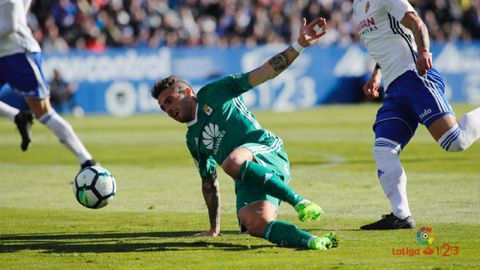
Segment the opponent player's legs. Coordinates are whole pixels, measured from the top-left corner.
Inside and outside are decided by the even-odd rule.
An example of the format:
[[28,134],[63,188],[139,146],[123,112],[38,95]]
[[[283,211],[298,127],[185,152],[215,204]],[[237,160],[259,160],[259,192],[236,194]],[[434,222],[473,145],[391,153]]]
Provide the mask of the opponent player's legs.
[[458,122],[454,115],[446,115],[434,121],[428,128],[431,135],[444,150],[450,152],[456,152],[465,150],[480,137],[480,107],[466,113]]
[[[20,110],[5,103],[0,101],[0,115],[1,115],[8,118],[12,121],[16,120],[15,119],[15,117],[20,111]],[[1,89],[1,85],[0,87]]]
[[[31,126],[33,123],[33,117],[31,113],[27,111],[22,111],[3,102],[0,102],[0,115],[4,116],[8,118],[15,123],[22,139],[20,146],[22,151],[26,151],[31,141]],[[3,78],[8,76],[9,71],[4,62],[5,58],[0,56],[0,89],[4,86],[6,82]]]
[[432,136],[443,149],[449,152],[453,152],[462,151],[466,149],[480,137],[480,107],[473,110],[467,113],[457,121],[452,108],[445,96],[445,85],[439,72],[435,69],[430,69],[425,76],[419,76],[418,74],[411,72],[405,75],[409,76],[408,81],[409,85],[405,89],[416,89],[410,92],[409,97],[412,102],[412,109],[416,112],[419,122],[426,126]]
[[83,168],[85,164],[90,166],[95,164],[90,154],[84,146],[70,124],[61,117],[51,106],[48,98],[38,99],[26,98],[27,103],[37,119],[54,133],[62,144],[66,146],[76,157]]
[[19,53],[13,55],[2,57],[2,74],[5,81],[18,93],[24,97],[30,109],[38,120],[48,127],[59,139],[61,143],[65,145],[76,157],[82,166],[95,164],[95,162],[87,151],[70,125],[54,111],[49,102],[49,89],[41,68],[41,58],[40,53]]
[[9,105],[3,102],[0,102],[0,115],[7,117],[15,123],[22,139],[20,146],[22,151],[26,151],[31,141],[31,126],[33,123],[33,117],[31,113],[27,111],[21,111],[16,108]]
[[441,76],[435,69],[430,69],[424,77],[413,71],[407,71],[394,81],[387,90],[388,95],[378,113],[375,127],[376,139],[374,150],[374,156],[377,164],[380,182],[385,193],[392,203],[392,214],[388,215],[376,222],[362,227],[362,229],[388,229],[411,228],[416,226],[410,216],[406,194],[406,177],[399,160],[399,150],[406,145],[416,129],[418,123],[425,125],[433,137],[441,147],[448,151],[460,151],[467,148],[480,137],[480,107],[468,113],[457,123],[453,111],[444,94],[445,85]]
[[377,171],[378,179],[385,194],[390,201],[391,205],[392,213],[383,216],[381,220],[361,227],[361,229],[368,230],[405,229],[415,227],[415,224],[411,216],[406,189],[407,179],[405,172],[401,164],[400,157],[400,153],[402,149],[409,141],[415,131],[404,122],[398,119],[393,119],[380,122],[375,125],[375,144],[373,150],[373,154],[377,167]]
[[[378,111],[374,127],[375,135],[375,142],[373,150],[373,154],[377,168],[378,179],[386,196],[387,196],[391,203],[392,213],[385,215],[379,220],[373,223],[362,226],[361,229],[372,230],[406,229],[416,227],[409,208],[406,188],[407,178],[400,161],[400,152],[408,143],[414,134],[418,125],[418,115],[415,109],[423,104],[416,106],[411,102],[422,98],[412,97],[410,93],[422,92],[417,88],[422,85],[421,80],[416,73],[412,71],[408,71],[394,81],[387,90],[387,94],[382,106]],[[438,112],[429,109],[430,113],[434,114]],[[430,108],[428,103],[428,106],[421,107],[423,112],[423,108]],[[410,89],[415,89],[415,91],[410,91]]]

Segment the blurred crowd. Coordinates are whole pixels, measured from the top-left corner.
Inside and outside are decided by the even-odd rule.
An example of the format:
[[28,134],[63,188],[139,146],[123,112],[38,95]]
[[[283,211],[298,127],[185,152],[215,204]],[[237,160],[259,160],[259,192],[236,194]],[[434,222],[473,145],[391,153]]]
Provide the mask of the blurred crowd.
[[[114,47],[142,47],[155,48],[163,46],[175,47],[220,46],[253,46],[268,43],[290,43],[296,36],[303,16],[309,21],[319,16],[328,18],[329,30],[326,36],[320,40],[320,45],[347,45],[359,42],[359,38],[354,32],[352,9],[352,0],[171,0],[34,0],[28,19],[35,36],[45,51],[66,51],[72,49],[86,49],[98,52]],[[467,40],[480,39],[480,0],[412,0],[412,4],[428,26],[432,40],[440,42],[455,40]]]

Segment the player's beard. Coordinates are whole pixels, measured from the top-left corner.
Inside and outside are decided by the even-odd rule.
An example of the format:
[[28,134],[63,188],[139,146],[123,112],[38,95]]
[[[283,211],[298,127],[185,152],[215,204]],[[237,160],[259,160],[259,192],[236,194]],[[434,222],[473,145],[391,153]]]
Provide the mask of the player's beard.
[[192,121],[195,117],[195,111],[193,110],[195,103],[190,100],[187,98],[186,98],[181,101],[179,114],[176,120],[182,123],[186,123]]

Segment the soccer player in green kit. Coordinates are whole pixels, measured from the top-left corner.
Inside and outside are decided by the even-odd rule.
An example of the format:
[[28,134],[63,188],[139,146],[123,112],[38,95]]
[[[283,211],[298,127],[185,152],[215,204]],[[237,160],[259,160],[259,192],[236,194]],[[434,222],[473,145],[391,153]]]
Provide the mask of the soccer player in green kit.
[[285,201],[294,207],[300,220],[306,222],[319,219],[323,211],[318,205],[303,198],[288,186],[290,175],[288,157],[284,149],[282,140],[269,131],[262,128],[253,115],[245,106],[241,94],[262,83],[277,76],[295,60],[303,49],[315,43],[317,39],[326,33],[326,19],[318,18],[307,26],[304,18],[297,41],[256,69],[246,73],[231,75],[202,87],[196,95],[189,84],[177,77],[171,76],[156,82],[151,92],[163,111],[176,121],[187,124],[188,128],[186,136],[188,148],[198,167],[202,180],[202,191],[209,212],[210,227],[208,231],[196,234],[198,236],[218,236],[220,232],[220,201],[219,186],[216,174],[216,164],[220,165],[226,173],[234,179],[235,185],[237,214],[242,230],[253,236],[266,239],[281,246],[322,250],[336,247],[338,243],[336,235],[332,232],[320,237],[312,235],[287,222],[276,220],[279,203]]

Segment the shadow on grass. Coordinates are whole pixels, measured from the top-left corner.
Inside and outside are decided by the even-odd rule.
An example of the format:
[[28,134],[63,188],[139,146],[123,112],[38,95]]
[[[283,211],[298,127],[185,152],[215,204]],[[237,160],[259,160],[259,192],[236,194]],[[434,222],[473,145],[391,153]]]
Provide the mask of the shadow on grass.
[[[271,245],[246,245],[218,242],[219,238],[209,238],[215,241],[205,241],[200,238],[193,237],[194,231],[185,231],[181,232],[157,232],[135,233],[104,233],[70,234],[20,234],[0,236],[0,253],[14,252],[28,250],[36,250],[46,253],[97,253],[120,252],[179,251],[186,251],[198,249],[219,249],[223,251],[234,251],[267,248],[274,247]],[[222,234],[227,235],[240,234],[235,231],[223,231]]]

